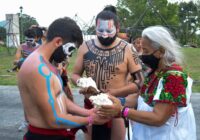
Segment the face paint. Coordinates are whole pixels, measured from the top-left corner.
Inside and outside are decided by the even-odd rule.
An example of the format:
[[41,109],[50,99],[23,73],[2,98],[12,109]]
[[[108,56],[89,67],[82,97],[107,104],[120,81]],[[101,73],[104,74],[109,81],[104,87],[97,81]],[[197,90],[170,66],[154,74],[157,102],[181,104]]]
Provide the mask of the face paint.
[[26,37],[25,39],[25,43],[26,42],[28,46],[33,46],[34,48],[35,44],[35,39],[34,38],[30,38]]
[[104,38],[110,37],[114,37],[116,33],[116,28],[114,24],[113,20],[100,20],[100,18],[97,22],[96,33],[97,31],[97,36],[100,36]]
[[105,46],[109,46],[110,45],[115,41],[117,33],[116,28],[114,24],[113,20],[100,20],[100,18],[97,22],[96,32],[100,43]]
[[67,58],[72,56],[73,51],[74,53],[75,48],[76,48],[74,43],[69,42],[67,43],[63,45],[62,45],[56,49],[52,55],[52,56],[51,60],[55,61],[57,63],[61,63],[61,62],[66,60]]
[[71,57],[73,52],[75,51],[76,47],[74,43],[68,42],[70,43],[67,43],[63,45],[62,44],[63,50],[63,52],[69,57]]

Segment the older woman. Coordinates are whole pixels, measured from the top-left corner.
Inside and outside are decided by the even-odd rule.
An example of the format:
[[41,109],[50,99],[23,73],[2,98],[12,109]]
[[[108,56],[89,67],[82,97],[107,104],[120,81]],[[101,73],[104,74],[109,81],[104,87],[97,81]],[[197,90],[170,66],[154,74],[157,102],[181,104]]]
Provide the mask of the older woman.
[[130,108],[121,106],[121,105],[118,99],[114,97],[110,97],[114,104],[111,106],[102,106],[98,113],[103,116],[115,116],[120,113],[122,117],[129,119],[134,121],[133,126],[133,140],[138,140],[196,140],[196,128],[194,115],[190,99],[191,94],[192,80],[180,65],[182,60],[180,51],[179,50],[180,46],[173,38],[169,31],[165,28],[160,26],[153,26],[145,29],[142,33],[142,40],[143,54],[141,58],[144,63],[151,68],[152,71],[147,75],[145,82],[141,90],[140,95],[137,101],[137,110]]

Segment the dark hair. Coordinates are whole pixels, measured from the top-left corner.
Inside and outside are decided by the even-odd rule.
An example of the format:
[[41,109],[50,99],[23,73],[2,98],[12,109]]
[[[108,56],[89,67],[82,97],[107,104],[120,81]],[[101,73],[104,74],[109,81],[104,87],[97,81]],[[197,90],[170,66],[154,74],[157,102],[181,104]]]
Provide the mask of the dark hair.
[[36,35],[38,38],[42,38],[43,36],[43,34],[46,29],[43,27],[32,27],[31,29],[35,30],[36,34]]
[[117,11],[115,7],[116,6],[110,5],[108,5],[104,7],[103,11],[105,11],[105,10],[113,12],[116,16],[117,15]]
[[28,29],[24,31],[24,36],[25,36],[29,38],[35,38],[37,35],[35,30],[33,29]]
[[97,16],[96,19],[96,23],[97,25],[97,21],[98,19],[107,20],[113,20],[114,22],[114,24],[117,28],[119,24],[119,22],[117,16],[117,15],[112,12],[107,10],[105,10],[101,11]]
[[51,41],[56,37],[61,37],[63,40],[63,44],[67,43],[68,42],[73,42],[77,44],[79,46],[82,44],[83,40],[82,31],[81,31],[79,26],[77,25],[75,21],[68,17],[66,17],[62,18],[56,19],[53,23],[52,22],[48,29],[46,38],[48,43],[49,42]]

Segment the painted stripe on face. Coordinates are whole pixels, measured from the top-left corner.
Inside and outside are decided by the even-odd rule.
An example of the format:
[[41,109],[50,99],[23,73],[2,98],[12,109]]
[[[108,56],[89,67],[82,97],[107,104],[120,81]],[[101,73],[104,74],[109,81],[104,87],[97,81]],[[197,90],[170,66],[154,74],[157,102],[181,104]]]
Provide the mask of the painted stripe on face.
[[114,21],[112,20],[106,20],[98,19],[97,24],[96,30],[97,36],[100,36],[104,38],[110,37],[114,37],[116,33],[116,26],[114,25]]
[[[46,81],[46,85],[47,91],[49,97],[48,102],[50,105],[52,109],[54,117],[55,117],[55,121],[57,122],[54,122],[58,125],[64,125],[62,124],[72,127],[78,127],[82,126],[82,125],[75,122],[73,122],[69,120],[62,118],[58,116],[55,108],[55,102],[53,97],[52,94],[50,81],[52,76],[52,72],[48,73],[50,74],[45,74],[42,69],[44,68],[42,67],[48,68],[44,62],[43,61],[42,56],[40,56],[40,61],[41,63],[38,67],[38,71],[40,75],[44,77]],[[60,105],[62,106],[61,103]]]

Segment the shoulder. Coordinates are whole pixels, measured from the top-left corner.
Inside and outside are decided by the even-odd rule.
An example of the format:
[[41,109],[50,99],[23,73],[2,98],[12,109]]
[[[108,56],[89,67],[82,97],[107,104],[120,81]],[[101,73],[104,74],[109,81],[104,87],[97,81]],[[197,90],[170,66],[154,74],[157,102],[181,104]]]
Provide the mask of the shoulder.
[[79,49],[78,47],[78,53],[81,54],[85,54],[88,50],[88,43],[92,42],[90,41],[85,41],[81,44],[83,45],[80,45]]

